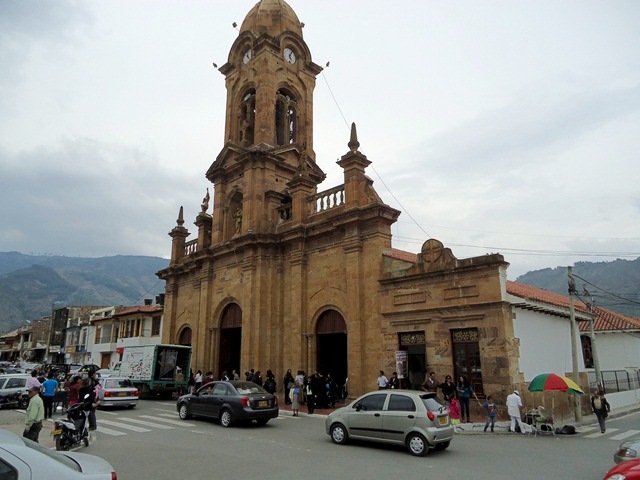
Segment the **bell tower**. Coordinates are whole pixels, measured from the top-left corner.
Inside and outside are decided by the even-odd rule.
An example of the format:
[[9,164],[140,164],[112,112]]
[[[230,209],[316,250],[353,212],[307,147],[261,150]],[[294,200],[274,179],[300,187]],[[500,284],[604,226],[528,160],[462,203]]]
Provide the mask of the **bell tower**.
[[303,38],[302,25],[292,8],[283,0],[260,0],[247,15],[241,26],[239,35],[231,47],[228,60],[219,70],[226,78],[227,99],[226,103],[225,146],[205,175],[214,185],[214,204],[212,232],[212,244],[228,241],[236,236],[251,233],[272,233],[277,223],[278,208],[291,201],[288,185],[302,170],[316,187],[326,176],[316,164],[313,148],[313,93],[317,76],[323,69],[312,61],[310,51]]

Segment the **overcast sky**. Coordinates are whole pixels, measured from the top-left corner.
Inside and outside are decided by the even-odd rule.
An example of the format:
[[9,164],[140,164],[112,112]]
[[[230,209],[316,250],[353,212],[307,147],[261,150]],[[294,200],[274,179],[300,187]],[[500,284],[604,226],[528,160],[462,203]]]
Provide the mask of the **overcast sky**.
[[[374,163],[366,170],[384,201],[403,212],[393,230],[395,247],[416,253],[427,238],[438,238],[460,258],[500,252],[510,264],[509,279],[533,269],[640,256],[640,1],[475,1],[290,0],[301,21],[315,64],[331,64],[319,75],[315,92],[314,143],[318,164],[329,175],[319,191],[343,184],[342,171],[334,162],[348,150],[349,124],[356,121],[361,150]],[[226,93],[223,76],[211,64],[223,65],[238,33],[231,23],[241,23],[255,0],[166,1],[152,0],[66,1],[0,0],[0,251],[94,257],[120,254],[170,256],[170,237],[181,204],[190,231],[209,182],[203,176],[223,146]]]

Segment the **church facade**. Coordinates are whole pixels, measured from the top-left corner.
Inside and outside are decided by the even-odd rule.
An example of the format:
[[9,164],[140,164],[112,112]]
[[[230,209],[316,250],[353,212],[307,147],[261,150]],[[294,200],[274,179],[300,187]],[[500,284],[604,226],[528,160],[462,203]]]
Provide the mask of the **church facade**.
[[225,137],[227,141],[205,176],[213,185],[213,199],[207,193],[195,222],[195,237],[190,237],[180,208],[177,224],[171,231],[172,245],[170,266],[157,274],[166,281],[163,342],[192,345],[194,370],[211,370],[218,376],[222,371],[273,370],[280,386],[285,370],[330,373],[339,385],[348,380],[350,397],[376,388],[377,372],[399,370],[406,386],[419,387],[426,372],[468,376],[477,392],[497,393],[523,380],[518,370],[518,341],[514,336],[510,305],[505,301],[507,264],[499,253],[460,260],[438,240],[427,239],[418,255],[393,249],[391,227],[401,213],[383,202],[365,171],[371,161],[360,152],[355,124],[345,153],[338,162],[344,173],[344,184],[319,192],[325,174],[317,162],[313,147],[313,90],[321,67],[313,62],[296,14],[284,0],[260,0],[247,15],[220,71],[225,76],[227,93]]

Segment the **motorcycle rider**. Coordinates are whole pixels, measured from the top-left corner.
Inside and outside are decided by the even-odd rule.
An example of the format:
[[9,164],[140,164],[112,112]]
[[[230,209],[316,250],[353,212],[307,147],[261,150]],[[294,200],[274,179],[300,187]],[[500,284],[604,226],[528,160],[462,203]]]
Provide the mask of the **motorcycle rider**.
[[90,395],[86,400],[86,402],[91,404],[91,409],[88,417],[89,425],[89,430],[92,431],[97,429],[97,426],[95,410],[97,406],[97,401],[91,377],[87,377],[82,380],[82,385],[78,392],[79,400],[84,400],[86,395]]
[[25,427],[23,437],[27,438],[36,442],[37,444],[39,435],[42,428],[42,423],[44,419],[44,404],[42,399],[39,394],[40,392],[40,387],[31,387],[28,394],[30,399],[26,412]]

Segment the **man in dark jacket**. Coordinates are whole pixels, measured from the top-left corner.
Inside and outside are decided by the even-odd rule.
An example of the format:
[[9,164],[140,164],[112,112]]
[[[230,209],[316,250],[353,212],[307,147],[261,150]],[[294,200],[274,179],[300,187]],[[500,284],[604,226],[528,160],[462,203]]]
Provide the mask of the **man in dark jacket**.
[[610,410],[610,406],[608,402],[604,396],[599,393],[598,389],[594,389],[591,399],[592,412],[596,415],[601,431],[601,433],[605,433],[606,430],[605,425],[605,420],[607,417]]

